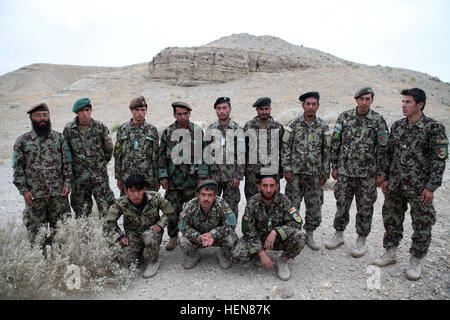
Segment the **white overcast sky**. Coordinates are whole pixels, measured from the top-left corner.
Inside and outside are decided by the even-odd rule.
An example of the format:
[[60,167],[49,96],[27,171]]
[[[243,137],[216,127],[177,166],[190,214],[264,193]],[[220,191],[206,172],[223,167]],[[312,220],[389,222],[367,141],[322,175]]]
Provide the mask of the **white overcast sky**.
[[157,1],[113,0],[0,0],[0,75],[34,63],[49,63],[94,66],[121,66],[150,61],[158,52],[167,47],[199,46],[231,34],[246,33],[258,36],[267,35],[278,37],[293,44],[313,48],[358,63],[405,68],[427,73],[450,83],[450,0],[379,0],[375,1],[359,0],[311,0],[307,1],[263,0],[208,0],[161,0]]

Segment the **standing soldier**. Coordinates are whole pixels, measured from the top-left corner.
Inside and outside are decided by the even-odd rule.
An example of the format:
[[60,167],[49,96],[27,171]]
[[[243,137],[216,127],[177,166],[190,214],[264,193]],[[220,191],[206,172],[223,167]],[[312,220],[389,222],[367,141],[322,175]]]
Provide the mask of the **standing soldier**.
[[[179,239],[178,220],[183,204],[194,198],[196,194],[196,188],[198,184],[202,179],[206,179],[208,175],[208,167],[202,163],[202,154],[200,154],[200,164],[193,160],[196,156],[195,152],[197,148],[202,152],[202,142],[203,132],[202,128],[189,121],[192,109],[190,105],[184,102],[174,102],[172,105],[175,122],[163,131],[161,138],[159,155],[158,156],[158,176],[162,186],[166,190],[165,197],[172,205],[175,213],[169,217],[167,229],[170,240],[166,246],[166,250],[171,250],[175,248]],[[183,154],[183,159],[188,159],[187,162],[183,161],[178,164],[174,164],[180,159],[173,159],[180,154],[172,155],[172,151],[179,142],[183,139],[184,144],[190,145],[190,154]],[[190,138],[190,141],[184,141],[182,134]],[[198,142],[195,138],[199,133]]]
[[109,208],[115,199],[114,194],[110,188],[107,167],[108,162],[111,160],[113,149],[113,144],[110,137],[108,128],[101,122],[91,118],[92,108],[91,102],[89,98],[80,98],[75,103],[72,110],[76,115],[75,119],[66,125],[63,131],[63,135],[65,140],[69,146],[72,156],[72,170],[73,174],[72,189],[70,197],[70,203],[77,217],[83,214],[90,215],[93,203],[92,196],[94,196],[100,215],[105,217]]
[[353,257],[361,257],[367,252],[366,237],[370,234],[374,204],[377,198],[377,187],[381,186],[385,152],[389,132],[385,121],[381,115],[369,108],[374,100],[374,91],[369,87],[363,87],[357,91],[354,97],[357,104],[356,108],[340,114],[335,125],[332,137],[331,152],[332,178],[337,180],[334,191],[337,209],[334,221],[334,227],[336,232],[331,241],[325,244],[327,249],[333,249],[344,243],[344,231],[349,221],[349,212],[352,200],[355,195],[357,208],[356,221],[356,229],[358,236],[357,242],[351,253]]
[[418,280],[421,276],[421,269],[420,260],[427,255],[432,236],[432,227],[436,221],[436,214],[433,204],[434,193],[441,184],[446,162],[448,155],[448,142],[445,127],[434,120],[424,115],[423,111],[426,103],[426,94],[421,88],[403,89],[402,111],[406,117],[397,121],[392,125],[386,153],[386,165],[384,170],[382,190],[385,195],[385,200],[382,210],[383,221],[385,229],[383,241],[383,247],[387,250],[383,256],[375,260],[373,264],[383,267],[396,262],[396,249],[403,236],[403,223],[408,202],[409,204],[413,230],[412,243],[409,251],[411,255],[406,275],[409,280]]
[[[227,132],[231,132],[236,133],[236,131],[241,129],[238,123],[237,123],[230,118],[231,108],[230,98],[226,97],[221,97],[216,100],[214,106],[218,119],[219,120],[207,126],[206,133],[211,132],[211,130],[220,130],[222,136],[221,141],[221,145],[223,149],[223,156],[222,158],[223,164],[209,163],[209,177],[217,182],[217,195],[222,195],[222,198],[229,204],[238,219],[238,206],[240,199],[240,191],[239,186],[244,174],[245,164],[238,164],[237,159],[238,139],[235,139],[235,135],[228,135],[234,140],[230,142],[227,139]],[[232,152],[234,161],[233,163],[227,163],[227,152]],[[235,145],[232,150],[227,150],[227,144]]]
[[304,227],[306,235],[306,242],[311,249],[318,251],[320,247],[315,241],[313,237],[313,232],[321,224],[321,207],[323,203],[323,186],[329,177],[330,171],[330,157],[331,135],[327,123],[315,115],[320,105],[319,101],[320,97],[319,92],[307,92],[299,97],[304,111],[302,115],[290,121],[285,129],[282,147],[282,156],[281,161],[287,182],[286,189],[286,194],[296,208],[300,209],[302,199],[304,199],[306,207],[305,223]]
[[[261,168],[276,165],[279,174],[278,178],[282,178],[282,168],[279,164],[280,158],[281,144],[284,132],[283,125],[279,122],[274,120],[271,114],[271,99],[268,97],[263,97],[258,99],[253,105],[258,115],[251,120],[247,121],[244,127],[244,131],[246,132],[246,156],[245,179],[245,184],[244,189],[246,200],[249,201],[250,197],[259,193],[257,187],[258,181],[257,176],[260,172]],[[275,156],[277,163],[275,164],[262,164],[259,155],[259,151],[263,143],[267,145],[267,156]],[[267,134],[267,141],[259,141],[259,129],[266,130]],[[257,139],[254,145],[247,135],[249,131],[255,132]],[[278,131],[278,141],[271,142],[271,133],[272,129]],[[258,157],[256,163],[251,163],[251,151],[256,151]],[[273,143],[277,143],[278,155],[271,155],[272,145]],[[256,145],[256,150],[252,147]]]
[[114,150],[115,164],[115,176],[119,190],[121,190],[121,196],[124,196],[123,183],[131,174],[143,174],[148,185],[151,190],[158,191],[160,186],[157,176],[157,159],[159,147],[159,139],[157,130],[155,126],[146,122],[145,118],[147,111],[147,105],[144,97],[140,96],[131,100],[129,107],[132,114],[132,119],[127,123],[121,125],[117,132],[117,137]]
[[[27,112],[30,116],[33,129],[19,137],[14,144],[12,165],[13,169],[13,182],[24,198],[26,206],[23,215],[23,220],[30,236],[30,240],[34,241],[40,227],[47,224],[54,230],[58,219],[62,218],[63,214],[71,212],[68,200],[72,175],[71,170],[71,157],[70,150],[60,133],[52,130],[48,105],[41,103],[31,107]],[[51,242],[51,237],[47,240]]]

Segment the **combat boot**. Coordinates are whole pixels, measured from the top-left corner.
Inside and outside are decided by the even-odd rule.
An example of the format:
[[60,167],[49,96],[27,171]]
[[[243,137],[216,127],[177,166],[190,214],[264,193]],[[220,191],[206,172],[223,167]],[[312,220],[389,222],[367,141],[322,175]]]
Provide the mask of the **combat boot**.
[[231,262],[229,258],[226,255],[222,248],[219,248],[218,252],[217,250],[216,253],[216,257],[222,269],[229,269],[231,266]]
[[199,255],[198,250],[194,255],[188,256],[190,255],[186,255],[184,260],[183,263],[183,268],[186,269],[190,269],[194,267],[198,262],[201,258],[200,253]]
[[379,266],[379,267],[383,267],[387,266],[391,264],[395,264],[397,262],[396,257],[396,247],[392,247],[394,248],[387,249],[385,253],[379,258],[373,261],[373,264]]
[[334,249],[338,247],[343,244],[344,244],[344,232],[342,231],[336,231],[331,241],[326,243],[325,246],[328,249]]
[[178,242],[179,238],[179,236],[177,235],[171,238],[170,239],[166,246],[166,250],[171,251],[169,250],[173,250],[176,246]]
[[420,263],[420,259],[412,255],[411,255],[408,268],[406,271],[406,278],[413,281],[420,279],[421,275],[422,268]]
[[309,230],[306,230],[306,242],[307,244],[311,249],[316,251],[320,249],[320,245],[314,240],[313,235],[313,231]]
[[278,272],[278,276],[281,280],[286,281],[290,279],[290,271],[288,265],[288,263],[289,259],[282,257],[280,257],[278,261],[278,267],[277,265]]
[[358,258],[363,256],[367,251],[366,241],[366,237],[365,237],[358,235],[357,241],[356,243],[356,247],[352,249],[351,254],[353,257]]
[[147,279],[155,275],[157,272],[159,268],[160,264],[160,259],[156,260],[158,261],[148,263],[146,268],[143,274],[143,278],[145,278]]

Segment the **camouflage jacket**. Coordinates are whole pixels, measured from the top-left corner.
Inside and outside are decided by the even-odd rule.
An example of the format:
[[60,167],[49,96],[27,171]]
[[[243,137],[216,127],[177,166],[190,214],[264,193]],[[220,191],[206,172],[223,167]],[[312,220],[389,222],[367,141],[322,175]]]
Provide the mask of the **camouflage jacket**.
[[330,166],[330,157],[331,133],[326,122],[316,116],[314,120],[310,125],[302,115],[290,121],[286,127],[283,139],[281,155],[281,160],[282,166],[285,172],[291,171],[295,174],[302,174],[311,175],[329,178]]
[[210,232],[214,238],[222,238],[230,232],[233,232],[236,225],[236,216],[226,202],[221,197],[217,196],[208,213],[204,213],[201,208],[198,198],[194,198],[185,204],[179,218],[178,228],[187,239],[196,244],[201,244],[200,235]]
[[335,124],[332,136],[331,151],[331,161],[332,169],[337,169],[339,174],[351,177],[374,177],[383,174],[385,151],[389,133],[386,122],[380,114],[370,109],[366,115],[358,115],[355,108],[340,114]]
[[[219,120],[209,125],[206,130],[207,134],[212,132],[210,130],[219,130],[222,134],[222,138],[220,143],[223,149],[223,156],[222,158],[223,164],[219,164],[213,163],[209,164],[209,176],[214,180],[220,182],[227,182],[232,180],[233,177],[243,181],[245,166],[245,145],[237,136],[233,136],[234,141],[233,143],[235,148],[228,150],[228,157],[235,160],[234,162],[229,164],[226,162],[227,154],[227,142],[226,138],[227,132],[235,132],[240,129],[239,124],[230,119],[229,123],[225,126],[220,125]],[[242,152],[243,160],[241,164],[238,163],[238,151]],[[211,139],[211,145],[214,141],[214,135]],[[211,156],[215,156],[214,150]]]
[[63,187],[70,188],[71,184],[72,174],[71,163],[72,159],[70,149],[63,137],[60,133],[52,130],[47,137],[40,137],[32,130],[19,137],[14,144],[13,159],[12,163],[13,169],[13,182],[22,195],[26,192],[30,191],[35,198],[42,198],[56,196],[60,196]]
[[[179,128],[176,121],[174,123],[164,130],[161,137],[160,148],[158,158],[158,177],[161,181],[162,178],[168,178],[169,182],[169,189],[187,189],[197,187],[197,178],[206,178],[208,175],[208,166],[202,161],[203,143],[202,139],[203,135],[203,130],[198,126],[191,122],[189,122],[188,129],[191,139],[191,148],[190,163],[175,164],[172,158],[172,151],[179,142],[184,139],[181,135],[178,140],[172,140],[172,133]],[[197,130],[201,131],[200,140],[195,147],[195,137],[194,130]],[[194,163],[194,153],[200,151],[200,163]]]
[[[259,130],[263,128],[261,128],[258,122],[258,116],[256,116],[251,120],[247,121],[244,126],[244,132],[247,132],[251,129],[255,130],[257,137],[258,137],[256,142],[257,162],[256,164],[250,164],[250,154],[254,150],[252,146],[253,144],[250,138],[246,134],[246,164],[245,173],[250,172],[255,174],[259,173],[262,167],[269,167],[269,164],[265,165],[261,164],[259,156],[260,143],[259,138]],[[271,133],[272,130],[279,130],[278,133],[279,138],[277,151],[278,150],[279,171],[280,175],[283,171],[281,164],[281,149],[282,141],[284,133],[284,128],[282,124],[276,120],[271,116],[268,124],[266,129],[267,131],[267,154],[270,158],[272,148]]]
[[132,120],[120,126],[117,133],[117,138],[114,150],[115,164],[115,179],[125,180],[132,174],[143,174],[146,178],[147,183],[152,187],[156,181],[157,175],[157,157],[159,149],[159,139],[156,127],[146,122],[138,126],[133,125]]
[[287,237],[288,230],[293,228],[301,230],[303,222],[300,215],[292,205],[288,198],[283,194],[276,192],[273,202],[268,207],[264,203],[260,193],[252,196],[246,206],[244,214],[242,218],[241,226],[243,235],[250,245],[249,253],[256,253],[264,249],[264,244],[262,240],[266,239],[272,230],[276,231],[281,240],[285,240]]
[[77,126],[77,116],[74,120],[66,125],[63,131],[63,135],[65,140],[69,146],[72,156],[72,168],[73,178],[79,180],[86,180],[94,184],[103,182],[108,177],[107,166],[112,157],[113,147],[108,128],[99,121],[92,119],[87,132],[85,133]]
[[386,164],[383,176],[384,180],[389,180],[389,185],[388,190],[396,189],[401,185],[403,190],[417,194],[422,194],[424,187],[433,192],[441,185],[443,175],[448,155],[448,142],[445,127],[427,116],[423,115],[421,119],[410,129],[407,117],[397,121],[392,125],[386,153]]
[[[141,234],[147,230],[153,225],[158,225],[163,231],[167,224],[168,218],[173,212],[173,209],[169,201],[165,200],[163,196],[158,192],[152,191],[148,191],[143,195],[147,198],[147,203],[141,213],[126,196],[126,195],[116,200],[110,208],[106,217],[106,230],[110,235],[114,234],[118,236],[123,235],[117,223],[118,219],[123,215],[123,225],[126,235],[131,232]],[[164,213],[161,217],[159,213],[160,209]]]

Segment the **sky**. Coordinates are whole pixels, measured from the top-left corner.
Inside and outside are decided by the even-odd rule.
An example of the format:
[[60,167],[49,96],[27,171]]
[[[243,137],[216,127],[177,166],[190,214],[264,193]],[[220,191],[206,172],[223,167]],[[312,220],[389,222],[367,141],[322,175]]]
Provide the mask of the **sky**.
[[259,36],[268,35],[280,38],[290,43],[316,49],[356,63],[404,68],[426,73],[450,83],[450,1],[444,0],[338,0],[296,0],[221,0],[183,0],[138,1],[134,0],[0,0],[0,75],[34,63],[47,63],[92,66],[122,66],[151,61],[154,56],[166,47],[183,47],[200,46],[229,35],[243,33]]

